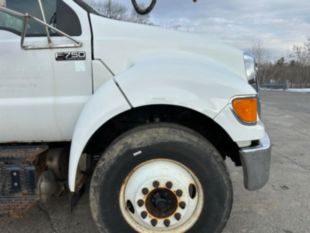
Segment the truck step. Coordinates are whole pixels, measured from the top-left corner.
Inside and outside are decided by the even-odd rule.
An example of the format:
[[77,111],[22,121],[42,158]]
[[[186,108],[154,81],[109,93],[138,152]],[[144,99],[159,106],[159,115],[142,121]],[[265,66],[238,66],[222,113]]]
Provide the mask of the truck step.
[[30,146],[0,146],[0,215],[9,215],[15,217],[20,217],[35,204],[39,197],[37,194],[37,177],[40,172],[37,165],[40,159],[40,155],[48,149],[48,146],[43,145],[37,146]]

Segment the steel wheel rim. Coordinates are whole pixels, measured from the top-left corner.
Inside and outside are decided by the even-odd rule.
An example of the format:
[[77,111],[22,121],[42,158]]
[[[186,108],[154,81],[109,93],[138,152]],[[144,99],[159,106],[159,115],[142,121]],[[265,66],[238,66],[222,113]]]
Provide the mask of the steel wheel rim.
[[131,171],[125,179],[120,190],[119,201],[122,215],[130,226],[135,230],[139,232],[184,232],[191,228],[198,220],[203,208],[204,199],[202,187],[197,177],[188,167],[176,161],[168,159],[153,159],[140,164]]

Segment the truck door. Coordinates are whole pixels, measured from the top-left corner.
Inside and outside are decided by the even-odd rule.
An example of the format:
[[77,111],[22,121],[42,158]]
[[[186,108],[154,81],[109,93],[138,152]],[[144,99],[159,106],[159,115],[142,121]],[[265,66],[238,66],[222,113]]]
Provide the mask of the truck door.
[[[85,102],[92,93],[91,60],[91,33],[87,13],[73,1],[67,0],[43,0],[42,3],[46,19],[49,24],[64,32],[81,43],[79,46],[72,46],[72,41],[50,29],[48,30],[52,43],[48,43],[46,27],[30,19],[26,26],[27,32],[23,49],[21,43],[23,29],[23,19],[0,11],[0,139],[0,143],[6,142],[63,141],[70,141],[76,121]],[[38,18],[43,19],[37,0],[6,0],[6,7],[23,13],[28,13]]]

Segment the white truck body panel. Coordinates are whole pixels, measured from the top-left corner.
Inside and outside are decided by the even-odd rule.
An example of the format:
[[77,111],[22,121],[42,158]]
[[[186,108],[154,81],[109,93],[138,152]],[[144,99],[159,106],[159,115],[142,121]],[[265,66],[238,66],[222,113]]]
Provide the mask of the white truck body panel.
[[[128,99],[129,103],[125,102],[125,97],[121,95],[121,91],[116,89],[116,84],[111,80],[106,82],[97,90],[89,103],[85,107],[82,113],[75,130],[72,142],[70,158],[69,181],[69,186],[71,191],[75,191],[75,180],[78,163],[84,148],[92,135],[103,125],[110,119],[124,111],[128,110],[132,107],[137,107],[162,104],[186,107],[192,109],[205,115],[212,119],[216,118],[221,112],[218,122],[223,123],[222,127],[235,137],[237,144],[239,139],[244,145],[244,140],[250,141],[259,139],[265,133],[261,123],[253,126],[246,126],[237,121],[231,110],[227,112],[222,110],[230,105],[231,96],[236,96],[243,92],[246,95],[256,95],[254,89],[232,72],[213,60],[205,59],[201,56],[197,56],[190,54],[185,59],[180,56],[177,57],[171,53],[169,56],[154,56],[135,61],[135,65],[131,67],[126,71],[114,77],[115,82],[117,83]],[[100,69],[100,63],[96,63],[96,69]],[[227,122],[224,120],[225,116],[229,117]],[[230,126],[229,120],[234,121]],[[242,132],[247,132],[247,134],[242,135]],[[239,133],[235,131],[244,130]],[[121,110],[116,108],[121,106]],[[103,63],[101,68],[104,69]]]
[[[19,142],[71,141],[75,124],[84,105],[88,98],[92,93],[91,45],[91,34],[88,17],[87,13],[72,1],[66,0],[67,4],[72,7],[79,17],[82,29],[82,35],[74,38],[83,42],[83,46],[78,49],[56,49],[34,50],[23,50],[20,45],[21,37],[10,32],[6,31],[0,30],[0,114],[0,131],[5,133],[0,133],[0,143]],[[60,51],[85,51],[87,55],[86,61],[68,61],[60,62],[55,60],[55,54]],[[26,43],[32,45],[47,44],[47,38],[44,36],[40,37],[26,37]],[[65,37],[52,37],[53,42],[57,44],[65,43],[71,43]]]
[[[115,74],[115,78],[133,107],[156,104],[167,104],[186,107],[197,111],[213,119],[221,112],[217,120],[232,138],[236,142],[241,145],[247,145],[252,140],[256,140],[264,136],[264,128],[260,122],[255,126],[247,126],[240,123],[233,114],[229,106],[233,97],[242,95],[247,96],[256,95],[256,91],[249,85],[246,77],[242,51],[195,35],[166,30],[161,28],[119,21],[102,17],[95,15],[91,15],[94,37],[94,57],[103,61],[111,70]],[[234,124],[220,120],[227,115],[227,119],[233,120]],[[243,129],[247,129],[247,133],[242,136]],[[226,107],[228,111],[222,111]]]
[[253,140],[255,140],[262,139],[265,135],[265,130],[263,122],[258,118],[258,122],[254,125],[248,125],[240,123],[233,112],[231,104],[229,103],[214,120],[219,125],[225,130],[235,143],[236,142],[239,146],[240,147],[244,147],[249,146],[248,143],[249,143]]
[[206,38],[195,34],[185,33],[165,29],[158,27],[127,22],[115,20],[91,14],[91,23],[93,28],[94,38],[94,57],[102,59],[107,66],[117,75],[125,71],[134,64],[136,59],[140,59],[145,56],[150,56],[158,54],[166,55],[172,52],[179,52],[180,58],[191,54],[200,55],[214,60],[223,65],[241,78],[245,79],[245,68],[243,60],[243,51]]
[[103,63],[101,60],[93,60],[92,63],[93,79],[93,83],[94,93],[99,88],[106,82],[113,78],[113,75],[107,68]]
[[135,61],[135,65],[125,72],[115,77],[118,83],[126,95],[133,107],[138,107],[148,105],[161,105],[159,104],[180,106],[192,109],[205,115],[212,119],[228,104],[231,97],[239,93],[250,94],[255,94],[253,88],[229,70],[213,60],[208,59],[198,55],[189,54],[183,57],[177,53],[166,55],[154,55],[151,57],[143,57],[140,61]]
[[75,128],[71,147],[69,165],[69,187],[71,191],[75,190],[76,173],[81,154],[88,141],[100,126],[117,115],[130,109],[130,106],[113,80],[113,78],[103,84],[89,100],[81,113],[78,121]]

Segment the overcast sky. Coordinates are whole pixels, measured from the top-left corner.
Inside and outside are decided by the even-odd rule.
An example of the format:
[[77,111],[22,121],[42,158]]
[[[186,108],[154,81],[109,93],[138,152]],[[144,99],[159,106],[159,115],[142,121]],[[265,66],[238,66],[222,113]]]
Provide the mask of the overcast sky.
[[[251,48],[255,41],[261,41],[264,47],[270,51],[270,56],[273,59],[279,56],[287,56],[292,48],[294,44],[302,44],[310,35],[310,0],[207,0],[197,0],[197,3],[193,3],[192,0],[157,0],[157,5],[151,16],[152,21],[159,24],[167,26],[177,26],[183,29],[205,34],[210,37],[217,38],[245,50]],[[127,0],[113,0],[111,1],[121,2],[126,5],[131,1]],[[103,2],[108,0],[94,0],[92,1]],[[138,0],[144,2],[150,0]]]

